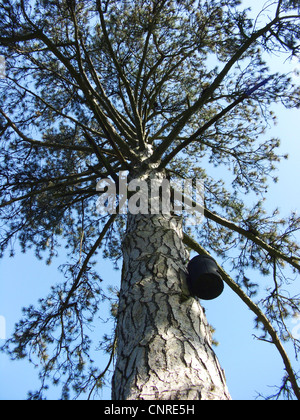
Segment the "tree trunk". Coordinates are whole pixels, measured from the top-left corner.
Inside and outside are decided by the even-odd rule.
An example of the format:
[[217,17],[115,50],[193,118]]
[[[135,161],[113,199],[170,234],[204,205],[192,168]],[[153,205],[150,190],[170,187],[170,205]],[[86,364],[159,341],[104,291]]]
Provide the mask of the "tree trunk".
[[118,317],[117,336],[117,358],[113,382],[112,399],[117,400],[136,400],[140,399],[171,400],[224,400],[231,399],[225,382],[225,378],[211,345],[211,333],[203,310],[198,300],[190,297],[186,285],[186,269],[189,255],[182,242],[183,235],[181,218],[177,216],[157,215],[128,215],[127,235],[123,245],[124,258]]

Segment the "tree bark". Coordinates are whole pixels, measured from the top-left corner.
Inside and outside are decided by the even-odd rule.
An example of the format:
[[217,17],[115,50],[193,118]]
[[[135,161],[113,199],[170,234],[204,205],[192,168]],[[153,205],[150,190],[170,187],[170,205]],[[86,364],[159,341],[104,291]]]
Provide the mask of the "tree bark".
[[189,255],[183,244],[182,220],[179,216],[163,215],[135,215],[129,214],[126,235],[123,245],[123,267],[118,314],[117,337],[117,357],[112,386],[112,400],[229,400],[230,396],[226,385],[225,376],[211,346],[211,333],[203,310],[198,300],[190,296],[186,284],[187,266]]

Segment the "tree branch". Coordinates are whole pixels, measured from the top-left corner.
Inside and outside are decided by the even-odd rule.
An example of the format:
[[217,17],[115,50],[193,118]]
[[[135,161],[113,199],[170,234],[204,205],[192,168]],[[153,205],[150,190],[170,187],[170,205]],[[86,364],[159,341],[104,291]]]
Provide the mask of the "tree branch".
[[205,208],[204,211],[204,216],[220,225],[221,225],[231,230],[236,232],[250,240],[268,252],[270,256],[272,256],[282,260],[288,263],[300,272],[300,266],[297,261],[297,258],[289,257],[280,251],[268,244],[253,233],[236,225],[232,222],[228,221],[228,220],[217,215]]
[[137,104],[135,100],[134,93],[131,88],[130,84],[127,79],[116,56],[112,46],[107,32],[105,18],[104,20],[104,15],[102,9],[102,4],[101,0],[97,0],[97,8],[100,19],[102,31],[111,57],[114,63],[116,69],[120,78],[124,84],[129,100],[134,117],[137,134],[138,139],[140,147],[143,151],[145,148],[145,141],[143,129],[142,120],[137,108]]
[[[37,27],[29,18],[25,9],[24,0],[21,0],[22,11],[25,18],[34,29],[38,37],[49,49],[60,62],[65,66],[69,73],[76,81],[84,94],[89,105],[106,137],[110,142],[112,146],[120,155],[121,153],[116,146],[117,144],[120,149],[125,150],[128,155],[133,156],[133,152],[123,139],[116,133],[114,129],[109,123],[105,115],[98,106],[95,93],[80,63],[80,56],[78,57],[79,61],[79,69],[82,69],[81,73],[76,70],[71,63],[68,57],[66,57],[48,37],[44,32]],[[77,47],[77,54],[81,55],[79,50],[78,52],[79,45]],[[67,118],[72,119],[71,117],[67,116]],[[76,26],[75,31],[76,33]]]
[[[107,159],[106,158],[97,144],[94,140],[89,134],[89,133],[85,131],[84,133],[85,137],[90,145],[93,149],[98,159],[104,166],[112,178],[117,184],[118,182],[118,178]],[[124,159],[121,154],[121,156],[124,164],[125,163],[126,163]],[[120,157],[120,152],[118,154]]]
[[134,126],[115,108],[106,94],[98,75],[91,58],[85,46],[83,41],[81,39],[81,45],[85,55],[87,62],[89,70],[93,79],[101,94],[100,96],[94,89],[94,92],[101,105],[106,112],[108,116],[116,125],[119,130],[124,134],[126,138],[133,147],[137,146],[133,140],[136,136],[134,130]]
[[[278,22],[278,18],[276,18],[260,30],[254,33],[251,37],[246,40],[239,50],[235,53],[215,79],[208,89],[206,89],[195,103],[188,109],[184,112],[175,127],[161,144],[157,148],[152,157],[152,162],[158,162],[170,146],[180,133],[185,125],[191,117],[193,115],[207,102],[214,92],[220,85],[226,76],[232,68],[239,60],[243,55],[259,38],[265,34]],[[226,113],[235,106],[237,104],[232,104],[226,109]],[[223,110],[222,115],[218,114],[218,119],[222,117],[225,110]],[[207,123],[211,125],[214,123],[212,122]]]
[[63,306],[62,311],[66,307],[67,307],[72,296],[76,289],[77,289],[83,274],[87,268],[89,262],[97,250],[100,246],[104,238],[110,227],[114,222],[117,216],[117,213],[112,215],[111,216],[104,227],[100,235],[89,252],[84,261],[82,265],[81,269],[74,282],[71,289],[70,290]]
[[[69,177],[71,178],[67,181],[63,182],[59,184],[54,184],[50,181],[48,186],[39,190],[31,191],[31,192],[20,197],[13,198],[10,200],[6,202],[0,203],[0,209],[15,203],[35,196],[41,194],[46,193],[50,191],[55,191],[61,188],[83,183],[84,182],[90,181],[94,181],[97,177],[97,175],[93,175],[85,178],[80,178],[80,173],[75,180],[74,177]],[[96,195],[96,191],[95,189],[95,193]]]
[[19,42],[24,42],[32,40],[38,39],[38,34],[35,32],[31,33],[23,34],[15,34],[11,37],[0,37],[0,45],[6,46],[10,46]]
[[49,142],[44,142],[32,139],[26,136],[16,125],[8,116],[7,114],[3,112],[1,108],[0,109],[0,114],[5,118],[8,123],[8,126],[11,127],[20,138],[27,143],[28,143],[33,147],[39,148],[40,147],[45,148],[49,148],[65,150],[81,151],[82,152],[93,153],[93,150],[91,148],[84,146],[69,145]]
[[[298,385],[297,380],[290,361],[288,356],[280,340],[275,329],[265,315],[261,310],[244,292],[237,284],[217,262],[218,271],[219,271],[224,281],[240,298],[257,317],[264,327],[269,334],[272,340],[270,343],[274,344],[279,352],[282,359],[290,381],[293,390],[298,400],[300,400],[300,389]],[[184,234],[184,238],[183,240],[185,244],[196,252],[203,255],[211,256],[206,250],[193,239],[186,234]]]
[[[238,233],[243,236],[250,240],[263,249],[268,252],[269,255],[275,258],[280,259],[288,263],[300,272],[300,266],[298,263],[299,259],[295,257],[289,257],[277,249],[272,246],[268,244],[251,231],[247,230],[220,216],[201,206],[189,197],[182,195],[182,203],[190,206],[191,207],[195,208],[199,211],[203,211],[204,216],[218,224]],[[171,190],[174,191],[173,187]]]
[[188,138],[186,139],[180,144],[162,160],[160,167],[164,167],[182,150],[206,132],[207,130],[221,119],[237,106],[243,102],[247,99],[260,88],[266,84],[270,79],[271,81],[272,76],[256,85],[252,88],[246,91],[242,96],[238,98],[231,104],[216,115],[209,121],[201,127],[193,134]]

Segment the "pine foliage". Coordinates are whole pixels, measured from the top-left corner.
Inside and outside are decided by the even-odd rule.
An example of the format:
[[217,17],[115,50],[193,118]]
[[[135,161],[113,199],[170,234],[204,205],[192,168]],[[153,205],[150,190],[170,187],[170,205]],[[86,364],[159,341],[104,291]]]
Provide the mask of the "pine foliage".
[[[27,358],[40,366],[41,390],[30,394],[30,398],[42,398],[49,384],[61,385],[63,398],[84,393],[92,398],[105,382],[113,357],[115,339],[113,334],[105,336],[99,348],[108,352],[108,366],[101,372],[91,358],[90,325],[97,320],[105,301],[112,302],[111,316],[116,316],[117,295],[105,293],[101,287],[101,274],[93,267],[99,250],[115,263],[121,256],[121,244],[124,231],[124,216],[100,216],[95,209],[97,180],[108,178],[116,181],[120,172],[152,164],[176,177],[203,179],[205,186],[205,223],[190,232],[207,251],[214,253],[220,261],[229,261],[237,284],[253,299],[260,290],[260,277],[249,278],[249,268],[268,278],[268,289],[257,303],[283,341],[292,341],[298,355],[299,343],[287,329],[287,320],[298,313],[299,297],[288,293],[288,267],[298,274],[300,254],[295,235],[299,228],[299,217],[293,213],[287,218],[281,217],[276,209],[271,215],[264,209],[264,195],[275,176],[276,164],[286,157],[279,154],[280,139],[266,139],[266,129],[276,120],[271,106],[279,102],[288,108],[299,107],[300,91],[288,75],[271,72],[265,60],[265,52],[285,52],[299,58],[299,1],[278,0],[265,7],[265,23],[252,19],[239,0],[1,0],[0,17],[0,55],[5,57],[7,77],[0,79],[0,255],[7,251],[13,256],[17,240],[23,252],[32,247],[38,258],[44,258],[50,264],[62,245],[67,248],[70,257],[62,269],[66,281],[52,287],[48,297],[41,299],[38,307],[27,307],[13,337],[3,347],[14,358]],[[230,186],[214,177],[214,167],[228,168],[232,176]],[[297,393],[286,376],[278,392],[293,399]],[[257,318],[259,339],[273,341]],[[257,201],[248,207],[245,193]]]

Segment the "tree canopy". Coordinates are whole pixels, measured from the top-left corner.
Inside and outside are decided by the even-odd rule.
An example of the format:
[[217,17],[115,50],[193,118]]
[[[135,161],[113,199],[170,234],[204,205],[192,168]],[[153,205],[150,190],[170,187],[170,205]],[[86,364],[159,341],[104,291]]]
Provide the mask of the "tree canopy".
[[[300,57],[299,1],[281,0],[265,3],[263,19],[252,19],[239,0],[83,0],[1,0],[0,21],[0,55],[5,56],[6,72],[0,83],[0,190],[0,252],[2,257],[7,249],[13,256],[16,240],[24,251],[33,247],[38,258],[46,256],[48,264],[58,254],[60,245],[67,247],[70,257],[62,269],[66,281],[53,287],[48,296],[40,300],[39,306],[26,308],[14,334],[4,348],[15,358],[40,359],[42,388],[30,398],[42,398],[47,381],[62,384],[63,396],[67,398],[71,389],[77,396],[83,392],[91,396],[102,386],[113,357],[115,338],[109,331],[99,347],[109,352],[109,364],[102,373],[90,357],[89,325],[96,322],[103,300],[111,300],[113,317],[116,313],[116,297],[107,295],[101,288],[101,274],[93,269],[99,249],[115,263],[122,256],[121,246],[126,218],[122,215],[99,215],[96,210],[97,180],[109,178],[117,182],[119,172],[152,165],[157,171],[166,170],[169,176],[203,179],[205,187],[205,219],[202,225],[186,229],[186,244],[196,250],[195,239],[207,251],[231,263],[231,276],[237,291],[249,304],[259,289],[259,281],[249,280],[248,269],[254,269],[269,280],[268,290],[255,308],[260,338],[277,345],[276,339],[292,341],[298,354],[299,343],[288,330],[286,320],[299,312],[299,296],[292,296],[287,290],[286,265],[298,273],[300,256],[295,234],[299,229],[299,218],[294,212],[287,218],[280,217],[276,209],[269,215],[264,208],[264,195],[271,181],[276,181],[275,166],[284,157],[278,151],[281,142],[278,138],[265,139],[266,128],[276,119],[271,104],[281,103],[288,108],[299,107],[300,91],[289,75],[270,72],[265,53],[278,52]],[[299,395],[296,372],[289,369],[278,392],[292,398]],[[229,167],[232,174],[231,186],[213,177],[213,167]],[[248,207],[245,194],[255,198],[256,203]]]

